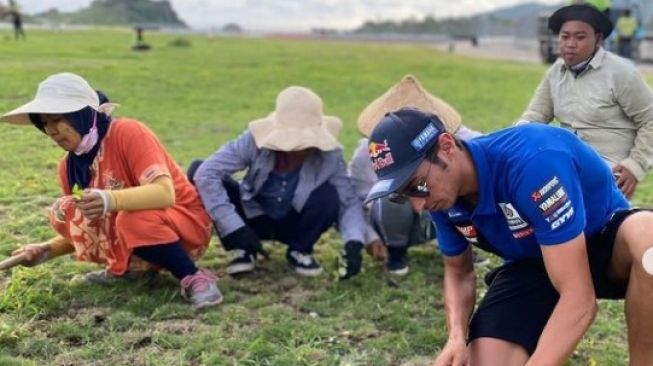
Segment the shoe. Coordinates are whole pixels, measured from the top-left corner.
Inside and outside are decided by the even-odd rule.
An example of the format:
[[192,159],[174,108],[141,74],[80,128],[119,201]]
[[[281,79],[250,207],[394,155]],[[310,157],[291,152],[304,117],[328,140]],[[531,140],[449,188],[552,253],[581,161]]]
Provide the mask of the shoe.
[[195,309],[216,305],[222,302],[223,297],[217,286],[217,277],[210,271],[203,269],[199,269],[195,274],[184,277],[181,281],[181,293],[184,298],[190,301],[190,302]]
[[255,259],[254,255],[248,253],[242,249],[235,249],[230,251],[231,259],[225,270],[227,274],[231,275],[249,272],[253,271],[255,267]]
[[289,263],[292,268],[298,273],[305,276],[316,276],[322,273],[323,269],[311,254],[303,253],[297,251],[291,250],[293,251],[288,251],[286,256]]
[[104,270],[100,271],[96,271],[87,273],[83,275],[83,279],[86,283],[107,286],[113,286],[120,283],[135,282],[139,282],[143,284],[151,284],[159,279],[159,272],[154,270],[144,271],[128,271],[121,275],[116,275]]
[[472,255],[473,265],[476,267],[482,267],[487,265],[491,263],[490,262],[489,258],[479,255],[473,252]]
[[386,268],[388,273],[399,276],[404,276],[409,272],[409,268],[407,262],[407,247],[394,247],[388,246],[388,260],[386,264]]

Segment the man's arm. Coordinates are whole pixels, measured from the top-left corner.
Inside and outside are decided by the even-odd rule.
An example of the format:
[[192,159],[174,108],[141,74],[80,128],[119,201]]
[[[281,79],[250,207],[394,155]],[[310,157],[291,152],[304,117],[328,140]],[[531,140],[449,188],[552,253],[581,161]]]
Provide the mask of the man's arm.
[[534,353],[527,363],[526,366],[545,365],[563,365],[569,357],[593,321],[597,312],[597,304],[590,272],[587,254],[585,237],[582,233],[570,241],[556,245],[541,246],[544,261],[549,278],[560,295],[559,299],[544,329]]
[[196,173],[194,180],[202,201],[209,215],[215,224],[219,232],[223,237],[246,225],[243,220],[238,214],[234,205],[230,202],[222,180],[234,173],[249,168],[257,151],[252,135],[247,131],[236,139],[228,142],[201,164]]
[[339,229],[345,242],[354,240],[365,244],[366,226],[363,210],[362,202],[356,194],[351,179],[347,173],[346,164],[340,152],[338,152],[335,170],[329,181],[334,187],[337,190],[340,202],[339,217]]
[[448,339],[447,343],[433,364],[436,366],[456,364],[466,364],[469,356],[466,343],[469,321],[475,305],[476,283],[472,257],[471,246],[462,253],[452,257],[444,256],[444,303],[448,332]]
[[635,140],[627,158],[619,162],[619,165],[629,170],[639,182],[644,178],[648,170],[653,163],[653,93],[637,70],[631,70],[630,72],[617,79],[617,86],[616,91],[617,103],[621,106],[623,111],[633,122],[636,125],[637,131]]
[[549,78],[554,67],[560,67],[558,63],[555,63],[547,72],[538,86],[528,106],[520,118],[521,121],[540,122],[548,123],[552,121],[554,117],[554,111],[553,100],[551,94],[551,88]]

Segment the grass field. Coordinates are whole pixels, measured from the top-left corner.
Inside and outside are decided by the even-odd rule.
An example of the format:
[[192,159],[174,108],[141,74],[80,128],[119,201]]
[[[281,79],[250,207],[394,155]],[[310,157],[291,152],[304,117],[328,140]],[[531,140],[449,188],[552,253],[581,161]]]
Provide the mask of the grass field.
[[[85,285],[75,280],[75,275],[98,267],[61,258],[32,269],[18,268],[0,275],[0,365],[427,365],[447,339],[441,293],[442,267],[436,248],[431,245],[411,249],[411,274],[395,283],[384,277],[383,267],[366,259],[364,273],[347,282],[336,281],[336,262],[341,241],[335,232],[323,237],[315,250],[327,273],[316,279],[299,278],[286,267],[282,247],[270,243],[272,259],[262,263],[256,274],[239,279],[223,278],[219,284],[226,297],[223,306],[196,314],[181,300],[177,283],[169,276],[157,286],[126,285],[111,289]],[[288,40],[187,37],[191,47],[172,47],[175,35],[145,34],[154,49],[147,53],[133,53],[129,49],[134,37],[130,31],[96,31],[30,32],[26,43],[0,39],[0,112],[5,112],[31,99],[39,81],[54,72],[69,71],[81,74],[121,106],[116,114],[139,118],[152,128],[183,167],[196,157],[205,157],[246,128],[247,122],[273,111],[276,93],[292,84],[310,87],[323,97],[326,113],[341,117],[345,123],[342,136],[348,158],[359,136],[354,123],[359,112],[372,100],[407,73],[415,74],[426,87],[456,107],[468,126],[485,132],[507,126],[520,116],[545,69],[542,65],[476,60],[438,52],[423,45],[378,45]],[[52,236],[46,220],[46,209],[57,196],[56,165],[63,152],[34,128],[0,124],[0,259],[18,245],[43,240]],[[573,356],[570,365],[618,365],[627,363],[622,302],[601,302],[600,316]],[[226,263],[225,252],[213,245],[201,264],[219,272]],[[635,203],[653,204],[653,184],[650,178],[641,185]]]

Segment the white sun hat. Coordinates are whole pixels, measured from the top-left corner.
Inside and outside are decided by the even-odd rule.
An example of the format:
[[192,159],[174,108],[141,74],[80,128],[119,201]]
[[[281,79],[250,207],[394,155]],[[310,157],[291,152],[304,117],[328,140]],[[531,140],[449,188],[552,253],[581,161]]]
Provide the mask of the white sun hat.
[[337,140],[342,124],[341,120],[336,117],[323,115],[323,106],[321,98],[311,90],[301,86],[291,86],[280,92],[276,101],[276,109],[266,117],[249,123],[249,129],[254,138],[257,147],[280,151],[296,151],[311,148],[315,148],[325,151],[335,150],[342,147]]
[[100,105],[99,98],[96,91],[91,87],[87,81],[80,76],[72,73],[59,73],[50,76],[40,83],[35,96],[33,100],[1,116],[0,121],[18,124],[30,124],[29,114],[64,114],[78,111],[86,107],[90,107],[99,112],[109,115],[117,105],[113,103],[105,103]]

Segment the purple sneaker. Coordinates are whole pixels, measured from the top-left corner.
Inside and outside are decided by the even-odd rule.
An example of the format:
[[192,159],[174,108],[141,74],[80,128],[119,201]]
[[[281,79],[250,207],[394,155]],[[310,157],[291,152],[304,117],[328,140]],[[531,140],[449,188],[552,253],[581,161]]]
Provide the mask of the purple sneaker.
[[195,274],[184,277],[181,281],[181,295],[189,301],[195,309],[216,305],[222,303],[223,297],[217,286],[217,277],[211,272],[205,269],[199,269]]

